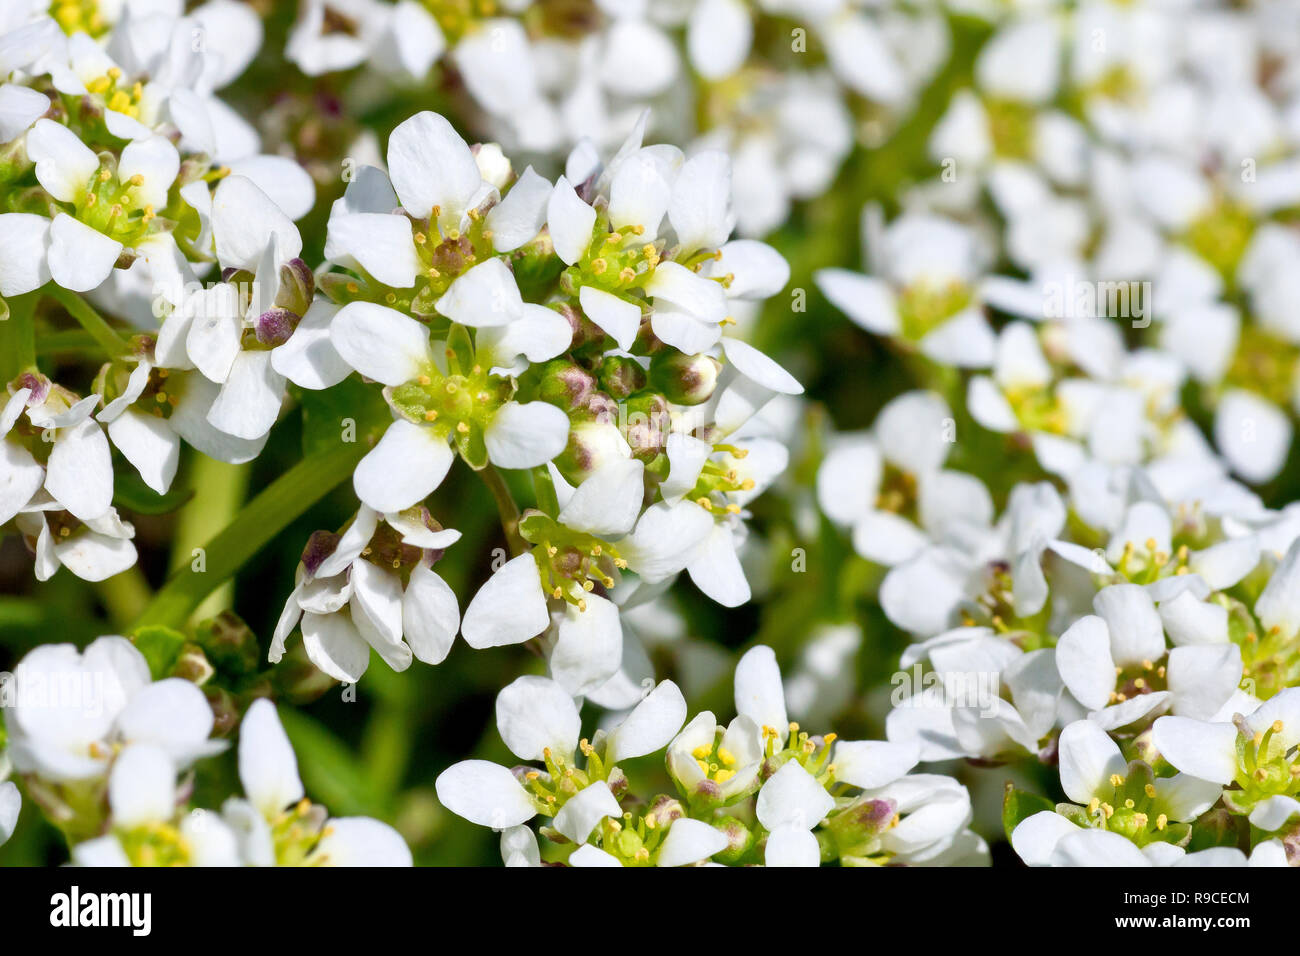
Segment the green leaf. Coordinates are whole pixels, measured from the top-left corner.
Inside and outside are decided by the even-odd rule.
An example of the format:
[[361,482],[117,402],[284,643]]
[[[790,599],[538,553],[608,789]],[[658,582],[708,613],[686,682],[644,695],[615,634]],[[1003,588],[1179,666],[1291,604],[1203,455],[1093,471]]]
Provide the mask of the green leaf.
[[186,642],[186,636],[179,631],[169,627],[158,625],[147,625],[136,629],[132,636],[132,641],[148,662],[153,680],[159,680],[169,675],[172,671]]
[[316,802],[324,803],[334,816],[354,815],[385,816],[387,800],[366,774],[364,766],[350,750],[321,724],[294,708],[282,707],[277,710],[298,758],[298,764],[308,791]]
[[1012,783],[1008,782],[1005,790],[1002,814],[1003,827],[1008,840],[1015,829],[1021,822],[1034,814],[1045,810],[1050,811],[1055,810],[1055,805],[1045,797],[1015,788]]

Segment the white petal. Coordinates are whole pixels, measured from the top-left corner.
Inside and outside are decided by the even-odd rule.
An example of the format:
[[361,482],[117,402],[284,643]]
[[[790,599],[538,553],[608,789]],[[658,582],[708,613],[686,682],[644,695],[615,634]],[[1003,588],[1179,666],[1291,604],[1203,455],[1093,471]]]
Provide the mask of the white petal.
[[788,761],[763,786],[759,792],[755,807],[756,816],[769,831],[788,826],[811,830],[834,808],[834,800],[821,784],[797,761]]
[[372,213],[331,215],[329,219],[326,258],[347,265],[353,260],[366,272],[383,284],[399,289],[411,288],[422,268],[414,243],[412,221],[404,216]]
[[403,838],[395,829],[379,821],[365,817],[329,818],[323,835],[310,858],[327,866],[366,867],[412,867],[412,856]]
[[820,270],[813,276],[821,292],[839,309],[858,325],[868,331],[880,335],[896,335],[902,330],[894,296],[887,283],[881,280],[845,270],[832,268]]
[[484,437],[490,461],[503,468],[531,468],[551,460],[563,451],[568,440],[569,418],[558,408],[545,402],[536,401],[525,404],[510,401],[498,411],[487,427]]
[[123,249],[123,245],[64,213],[60,213],[51,224],[48,258],[50,275],[57,284],[72,291],[85,292],[99,287],[110,275]]
[[175,768],[166,753],[157,747],[145,744],[134,744],[125,748],[115,759],[109,781],[109,798],[115,826],[130,828],[144,824],[170,821],[176,809]]
[[571,696],[554,681],[539,676],[523,676],[508,684],[497,696],[495,713],[498,730],[507,747],[519,758],[526,761],[542,761],[548,748],[557,758],[569,761],[577,748],[581,731],[580,716]]
[[567,603],[559,620],[556,640],[549,659],[549,673],[570,695],[580,696],[592,693],[602,687],[617,673],[622,659],[623,635],[617,605],[595,594],[586,596],[586,611]]
[[1091,709],[1100,709],[1106,705],[1115,686],[1114,662],[1111,656],[1109,634],[1105,623],[1101,618],[1090,615],[1079,619],[1066,630],[1057,643],[1057,665],[1065,685],[1080,703]]
[[700,862],[727,848],[729,840],[723,832],[703,821],[684,817],[674,821],[660,848],[656,866],[667,867],[688,865]]
[[399,419],[390,425],[377,445],[360,461],[354,474],[354,489],[361,500],[378,512],[399,511],[412,506],[427,497],[442,481],[455,457],[445,439],[440,438],[433,429]]
[[620,349],[625,351],[630,349],[636,337],[641,321],[641,311],[639,307],[608,292],[585,286],[579,290],[580,303],[588,318],[614,339]]
[[86,189],[91,178],[99,170],[99,161],[94,151],[84,144],[70,128],[52,120],[44,119],[36,122],[26,137],[27,156],[36,164],[35,174],[42,187],[60,202],[75,203]]
[[29,214],[0,214],[0,294],[7,297],[24,294],[39,288],[50,279],[47,261],[51,221],[45,217]]
[[370,648],[347,616],[341,613],[319,614],[309,612],[304,614],[301,623],[304,647],[313,664],[327,675],[343,683],[356,683],[368,668]]
[[1226,785],[1232,781],[1237,771],[1235,744],[1238,730],[1231,723],[1213,723],[1176,716],[1164,716],[1156,720],[1153,726],[1152,741],[1164,759],[1181,771],[1199,778]]
[[507,768],[482,760],[467,760],[454,765],[439,775],[435,783],[438,799],[444,807],[476,824],[502,830],[525,823],[537,813],[530,797],[519,782]]
[[547,203],[547,224],[556,253],[567,265],[573,265],[581,258],[591,244],[593,228],[596,220],[596,211],[579,197],[566,179],[561,175]]
[[217,256],[223,267],[255,271],[270,238],[274,237],[280,255],[286,259],[296,257],[302,251],[301,237],[289,217],[250,179],[244,176],[233,175],[223,178],[214,195],[212,214]]
[[265,699],[259,699],[250,706],[241,723],[238,750],[239,775],[246,795],[266,819],[272,819],[288,806],[304,797],[304,789],[298,774],[297,761],[291,744],[279,720],[274,704]]
[[328,388],[343,381],[352,370],[350,366],[339,354],[333,343],[330,333],[332,322],[339,309],[323,297],[318,297],[312,304],[287,342],[271,350],[272,366],[276,372],[300,387],[316,390]]
[[395,386],[416,379],[433,365],[427,329],[414,319],[386,307],[366,302],[355,302],[342,307],[334,316],[330,326],[330,341],[344,361],[363,375],[386,385]]
[[402,601],[402,625],[405,638],[416,658],[425,663],[438,664],[445,659],[450,650],[460,626],[459,606],[454,591],[435,572],[421,564],[412,570]]
[[604,780],[592,783],[567,800],[555,817],[553,824],[555,829],[574,842],[581,844],[586,842],[592,831],[601,820],[607,817],[621,817],[621,808]]
[[701,547],[687,567],[691,579],[701,591],[724,607],[736,607],[750,600],[751,591],[737,552],[736,542],[730,528],[724,524],[715,524],[713,530],[704,540]]
[[809,830],[794,826],[783,826],[770,833],[767,839],[764,858],[765,865],[781,867],[814,867],[820,865],[820,851],[817,839]]
[[485,228],[492,233],[493,247],[500,252],[512,251],[535,238],[546,224],[548,204],[552,193],[551,184],[528,166],[501,202],[490,210],[485,221]]
[[255,440],[267,434],[278,416],[285,394],[285,380],[272,366],[271,353],[266,351],[243,351],[235,358],[229,374],[207,416],[209,423],[221,431],[246,440]]
[[666,680],[659,683],[610,734],[607,746],[607,761],[614,762],[646,755],[664,748],[680,730],[687,714],[686,702],[679,688],[672,681]]
[[113,488],[111,453],[107,439],[97,423],[87,420],[60,434],[55,442],[47,464],[46,489],[64,508],[83,521],[97,518],[106,513],[111,505]]
[[521,643],[543,632],[550,622],[537,564],[531,553],[525,553],[508,561],[488,579],[475,595],[466,610],[461,629],[467,643],[476,649]]
[[440,207],[439,220],[459,224],[459,219],[468,209],[469,203],[482,184],[482,177],[469,147],[446,119],[438,114],[424,110],[395,127],[389,141],[387,158],[392,184],[406,211],[419,220],[429,218],[435,205]]
[[1079,804],[1087,804],[1096,796],[1105,796],[1112,774],[1125,775],[1126,763],[1118,747],[1098,725],[1090,721],[1080,720],[1070,724],[1062,731],[1060,739],[1060,771],[1062,788],[1071,800]]
[[772,727],[783,740],[788,732],[788,721],[780,672],[772,648],[760,645],[747,652],[735,667],[735,704],[737,713],[751,718],[760,727]]

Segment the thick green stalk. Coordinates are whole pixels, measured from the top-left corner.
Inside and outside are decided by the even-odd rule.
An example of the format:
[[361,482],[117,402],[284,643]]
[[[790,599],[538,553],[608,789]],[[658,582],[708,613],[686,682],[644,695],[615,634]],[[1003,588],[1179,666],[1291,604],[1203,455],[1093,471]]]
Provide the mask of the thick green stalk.
[[[196,549],[202,548],[211,540],[238,514],[247,494],[251,464],[228,464],[197,453],[192,456],[187,483],[193,496],[180,511],[174,535],[169,572],[175,573],[194,562]],[[195,613],[200,619],[211,617],[230,607],[233,600],[233,581],[228,581],[208,596]]]
[[246,561],[276,535],[349,476],[368,448],[363,442],[339,444],[308,456],[258,494],[218,533],[203,547],[202,561],[194,560],[178,568],[159,591],[138,621],[137,626],[148,624],[181,627],[208,595],[235,574]]
[[46,294],[58,301],[80,324],[111,357],[118,357],[127,351],[127,342],[94,308],[79,295],[51,283],[46,288]]
[[6,300],[9,311],[8,318],[0,322],[0,384],[10,381],[22,372],[36,366],[36,355],[34,321],[34,313],[37,296],[34,292],[26,295],[12,297]]
[[520,513],[517,505],[502,475],[493,465],[489,464],[479,473],[494,497],[501,523],[509,544],[512,555],[517,556],[527,550],[529,546],[521,536],[518,529]]

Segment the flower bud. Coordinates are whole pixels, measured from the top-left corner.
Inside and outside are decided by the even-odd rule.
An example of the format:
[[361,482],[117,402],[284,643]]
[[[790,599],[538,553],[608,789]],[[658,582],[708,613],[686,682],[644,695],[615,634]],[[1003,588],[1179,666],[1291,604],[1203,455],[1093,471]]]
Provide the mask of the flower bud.
[[298,313],[282,308],[274,308],[261,314],[256,323],[255,333],[259,342],[269,348],[273,348],[283,344],[289,340],[301,319]]
[[274,303],[276,307],[287,310],[299,316],[305,315],[312,302],[315,291],[315,277],[306,262],[300,258],[294,258],[282,265],[279,271],[280,288]]
[[256,637],[248,626],[234,613],[226,611],[200,626],[196,635],[197,641],[212,664],[230,674],[241,675],[253,673],[257,670],[261,660],[261,652]]
[[726,816],[714,822],[714,827],[726,835],[729,842],[728,847],[714,855],[712,859],[725,865],[738,865],[751,851],[755,842],[755,836],[742,821],[733,816]]
[[480,174],[484,180],[501,190],[509,183],[513,175],[511,163],[498,144],[494,143],[475,144],[471,149]]
[[540,373],[539,398],[558,407],[565,412],[570,412],[585,406],[591,397],[595,388],[595,378],[588,372],[574,363],[565,359],[554,359],[541,366]]
[[647,380],[646,372],[635,359],[625,356],[610,355],[602,360],[599,370],[599,380],[602,388],[616,399],[624,399],[645,387]]
[[633,456],[645,462],[651,461],[663,451],[672,425],[671,415],[668,404],[662,396],[655,394],[647,394],[632,398],[622,405],[623,417],[622,425],[625,438],[632,451]]
[[863,796],[843,810],[833,814],[827,818],[825,828],[840,856],[866,857],[877,851],[879,835],[889,828],[896,813],[896,804],[890,799],[870,799]]
[[684,405],[698,405],[708,400],[713,394],[721,367],[718,361],[704,354],[688,355],[673,351],[665,351],[657,354],[650,366],[650,383],[672,403]]
[[207,657],[202,647],[194,643],[186,643],[181,649],[169,676],[185,679],[198,686],[203,686],[215,673],[215,669]]
[[616,424],[595,422],[578,422],[571,425],[567,447],[555,460],[555,464],[567,481],[575,485],[579,484],[604,464],[617,459],[626,458],[627,446]]

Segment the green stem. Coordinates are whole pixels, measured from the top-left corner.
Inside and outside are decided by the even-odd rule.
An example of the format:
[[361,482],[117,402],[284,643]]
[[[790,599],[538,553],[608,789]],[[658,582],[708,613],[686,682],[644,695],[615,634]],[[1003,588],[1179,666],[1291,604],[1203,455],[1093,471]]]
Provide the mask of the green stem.
[[[238,513],[245,499],[249,483],[250,464],[230,464],[195,453],[190,466],[187,484],[193,495],[180,512],[174,536],[169,573],[175,573],[192,562],[195,550],[214,538]],[[233,581],[228,581],[212,592],[194,614],[200,619],[213,617],[230,607],[233,601]]]
[[81,325],[110,356],[114,358],[126,353],[128,349],[127,343],[92,306],[79,295],[51,283],[46,286],[46,294],[58,301]]
[[538,508],[553,518],[559,515],[559,505],[554,483],[547,465],[536,466],[532,471],[533,482]]
[[495,466],[488,464],[479,474],[493,495],[504,532],[505,531],[512,555],[516,556],[525,552],[528,548],[528,543],[520,536],[518,528],[520,513],[511,493],[502,476]]
[[96,592],[114,628],[126,627],[146,609],[152,596],[152,592],[147,579],[138,564],[95,585]]
[[240,510],[234,520],[203,546],[202,563],[195,559],[177,569],[159,591],[136,623],[137,627],[145,624],[181,626],[209,594],[234,575],[245,562],[276,535],[349,476],[368,448],[363,442],[341,444],[308,456],[271,484]]
[[8,318],[0,322],[0,382],[7,382],[36,365],[34,314],[37,296],[34,292],[24,295],[11,297],[6,300],[9,310]]

